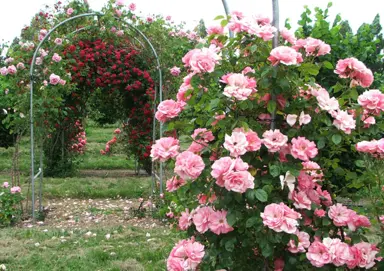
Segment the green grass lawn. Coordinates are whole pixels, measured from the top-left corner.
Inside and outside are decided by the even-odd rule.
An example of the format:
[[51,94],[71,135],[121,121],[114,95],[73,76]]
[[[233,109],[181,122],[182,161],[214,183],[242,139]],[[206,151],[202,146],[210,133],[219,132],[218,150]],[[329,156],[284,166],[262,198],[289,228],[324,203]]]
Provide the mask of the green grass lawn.
[[[87,226],[77,224],[65,229],[60,229],[56,224],[47,222],[42,226],[35,225],[31,228],[20,226],[0,229],[0,264],[5,264],[8,270],[29,270],[33,271],[54,270],[104,270],[166,270],[165,261],[174,243],[181,238],[181,233],[171,231],[167,225],[148,217],[134,223],[125,220],[123,209],[113,211],[117,214],[115,222],[108,218],[104,224],[91,223]],[[105,143],[113,137],[114,125],[103,128],[91,126],[86,128],[88,141],[86,154],[78,158],[76,162],[78,171],[74,177],[60,178],[43,178],[43,206],[52,200],[56,203],[70,199],[74,201],[87,202],[90,198],[95,201],[113,199],[129,199],[146,198],[150,195],[151,181],[150,177],[127,176],[121,173],[134,169],[134,161],[127,158],[118,146],[110,156],[101,156],[99,151],[105,147]],[[20,162],[22,190],[25,196],[30,187],[29,171],[30,167],[29,137],[24,137],[20,146]],[[13,148],[0,149],[0,182],[9,180],[12,163]],[[103,210],[93,207],[88,210],[93,216],[108,214],[108,210]],[[156,226],[147,228],[140,224],[146,221],[156,222]],[[71,213],[71,208],[63,207],[62,213]],[[89,231],[97,236],[88,237],[84,234]],[[107,240],[105,234],[111,234],[111,238]],[[85,174],[100,173],[94,176]],[[35,186],[38,187],[38,179]],[[60,208],[58,204],[54,208]]]

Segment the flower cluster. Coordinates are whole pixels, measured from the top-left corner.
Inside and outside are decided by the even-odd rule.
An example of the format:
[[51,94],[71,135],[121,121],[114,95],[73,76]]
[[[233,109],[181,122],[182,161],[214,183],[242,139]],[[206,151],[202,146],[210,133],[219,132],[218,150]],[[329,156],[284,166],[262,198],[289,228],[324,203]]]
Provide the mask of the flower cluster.
[[70,147],[71,151],[80,154],[84,154],[86,147],[87,142],[86,135],[85,131],[80,121],[78,120],[76,120],[74,124],[74,128],[77,133],[72,140],[74,142]]
[[351,82],[351,86],[359,85],[365,88],[369,87],[372,83],[374,79],[373,75],[371,70],[366,67],[363,63],[355,58],[349,58],[343,59],[338,61],[336,67],[335,73],[339,75],[340,78],[348,78],[352,79]]
[[178,242],[172,250],[167,260],[167,270],[170,271],[197,270],[198,265],[200,264],[205,254],[203,245],[193,239],[188,239],[186,240],[182,240]]
[[384,139],[379,139],[381,140],[362,141],[357,143],[356,146],[356,150],[360,152],[367,153],[371,154],[373,157],[382,158],[384,158]]

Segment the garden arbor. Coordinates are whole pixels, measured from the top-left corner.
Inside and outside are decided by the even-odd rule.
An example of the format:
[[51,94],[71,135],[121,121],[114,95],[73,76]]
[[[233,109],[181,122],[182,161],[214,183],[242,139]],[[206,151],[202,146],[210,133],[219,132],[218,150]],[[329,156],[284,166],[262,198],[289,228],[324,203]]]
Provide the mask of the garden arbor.
[[[70,22],[86,17],[94,17],[98,19],[93,22],[98,22],[105,14],[97,12],[80,14],[67,19],[54,26],[41,40],[34,52],[30,68],[30,139],[31,161],[31,167],[32,213],[33,220],[35,217],[35,199],[36,181],[39,177],[39,186],[38,190],[39,194],[39,211],[42,211],[42,192],[43,170],[43,155],[42,146],[40,146],[39,165],[37,172],[35,165],[35,134],[34,130],[35,126],[34,119],[34,86],[36,78],[35,77],[35,65],[38,54],[43,45],[50,37],[54,31]],[[163,98],[162,93],[163,86],[162,83],[162,72],[158,55],[154,47],[145,34],[132,24],[126,21],[116,17],[114,17],[115,20],[123,24],[127,30],[133,30],[130,33],[142,48],[145,49],[149,46],[150,51],[155,59],[156,68],[158,75],[158,82],[155,86],[153,105],[153,115],[155,114],[156,106],[156,102],[161,102]],[[162,193],[163,181],[163,169],[161,164],[157,167],[153,162],[151,171],[152,179],[152,194],[154,193],[157,181],[160,183],[160,193]],[[157,125],[153,116],[152,130],[152,140],[155,141],[158,136],[162,137],[162,124]],[[90,25],[76,29],[74,32],[67,34],[70,35],[82,31],[88,30],[91,26]],[[142,39],[142,41],[138,39],[138,37]]]

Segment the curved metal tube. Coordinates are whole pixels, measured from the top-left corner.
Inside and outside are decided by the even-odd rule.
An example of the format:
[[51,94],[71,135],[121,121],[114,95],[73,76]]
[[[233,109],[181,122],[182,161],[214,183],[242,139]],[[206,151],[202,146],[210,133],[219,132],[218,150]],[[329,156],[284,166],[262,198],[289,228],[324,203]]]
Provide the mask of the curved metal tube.
[[[40,154],[40,167],[37,176],[35,176],[34,155],[34,127],[33,104],[34,68],[38,52],[44,43],[51,35],[56,29],[70,21],[80,18],[84,17],[95,16],[104,16],[104,14],[97,12],[93,12],[91,13],[87,13],[74,16],[65,20],[54,26],[40,42],[36,48],[32,60],[30,70],[30,133],[30,137],[31,165],[31,179],[32,201],[32,217],[35,221],[35,180],[38,176],[38,175],[42,176],[43,169],[42,160],[42,151]],[[146,36],[138,29],[129,23],[120,19],[115,17],[118,20],[124,23],[129,27],[135,30],[147,43],[150,47],[153,54],[156,59],[158,73],[159,75],[159,95],[160,103],[162,100],[162,72],[160,66],[160,62],[157,53],[152,44]],[[160,175],[160,193],[162,193],[162,163],[160,166],[161,170]],[[153,128],[154,131],[153,136],[153,141],[157,140],[156,139],[156,131],[155,133],[156,123],[154,119]],[[162,124],[160,124],[160,136],[162,136]],[[155,90],[155,105],[157,98],[157,94]],[[152,172],[152,180],[154,180],[154,174],[156,173]],[[154,106],[154,113],[155,115],[156,106]],[[74,31],[75,32],[82,30],[82,29]],[[41,196],[41,190],[40,192],[40,198]]]

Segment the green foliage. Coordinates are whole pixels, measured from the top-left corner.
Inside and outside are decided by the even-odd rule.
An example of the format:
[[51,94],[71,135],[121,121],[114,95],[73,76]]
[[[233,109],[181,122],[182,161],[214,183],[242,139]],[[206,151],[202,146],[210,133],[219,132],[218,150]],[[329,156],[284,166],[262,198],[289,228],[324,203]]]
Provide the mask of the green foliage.
[[8,183],[4,183],[0,188],[0,227],[5,226],[9,226],[13,225],[18,222],[20,218],[22,213],[21,204],[23,198],[20,192],[11,191],[11,187],[8,187]]

